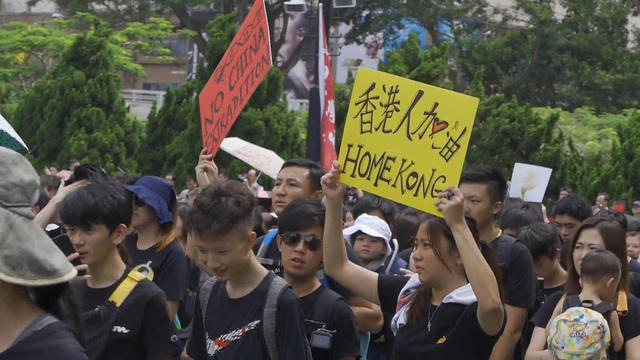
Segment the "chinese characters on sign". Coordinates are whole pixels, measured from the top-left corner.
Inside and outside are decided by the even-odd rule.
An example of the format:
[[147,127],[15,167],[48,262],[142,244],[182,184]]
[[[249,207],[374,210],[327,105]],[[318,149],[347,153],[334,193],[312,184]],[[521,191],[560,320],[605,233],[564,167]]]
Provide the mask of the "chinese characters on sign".
[[478,104],[478,99],[389,74],[360,67],[354,84],[350,106],[347,116],[339,158],[342,170],[341,182],[435,215],[441,216],[434,204],[437,192],[451,186],[457,186],[464,161]]
[[207,153],[215,155],[222,141],[255,90],[272,66],[271,48],[264,0],[256,0],[251,9],[204,88],[199,96],[199,102],[203,142],[203,146],[207,148]]

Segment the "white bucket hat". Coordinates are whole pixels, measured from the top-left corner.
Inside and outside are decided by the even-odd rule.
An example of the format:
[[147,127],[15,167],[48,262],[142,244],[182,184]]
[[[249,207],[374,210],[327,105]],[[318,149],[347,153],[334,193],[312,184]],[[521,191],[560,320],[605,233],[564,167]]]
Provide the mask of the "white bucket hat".
[[387,248],[386,255],[391,254],[390,242],[392,234],[388,224],[383,220],[376,216],[365,214],[361,214],[355,221],[353,225],[343,230],[343,236],[349,238],[356,232],[360,231],[370,236],[384,239]]
[[56,284],[68,281],[76,277],[77,271],[49,237],[33,220],[34,214],[31,207],[39,191],[39,178],[35,170],[26,158],[14,151],[0,146],[0,280],[10,283],[26,286],[43,286]]

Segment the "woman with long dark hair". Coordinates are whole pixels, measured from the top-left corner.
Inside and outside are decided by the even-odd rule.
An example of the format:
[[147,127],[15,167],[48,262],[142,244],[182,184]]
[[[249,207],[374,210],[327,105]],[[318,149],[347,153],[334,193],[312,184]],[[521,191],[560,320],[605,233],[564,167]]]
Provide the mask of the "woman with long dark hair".
[[421,223],[416,236],[416,243],[412,256],[417,273],[411,277],[381,275],[356,265],[348,261],[343,243],[341,226],[342,202],[345,186],[339,183],[339,165],[334,161],[333,169],[322,178],[323,193],[326,197],[326,218],[323,243],[323,259],[325,273],[356,294],[380,305],[383,310],[395,313],[391,323],[391,328],[395,335],[393,354],[394,359],[488,359],[502,329],[504,322],[504,312],[495,261],[490,248],[482,245],[478,238],[475,222],[464,215],[463,196],[457,188],[450,188],[438,194],[437,206],[442,212],[445,219],[434,217]]
[[28,161],[16,152],[0,147],[0,231],[0,359],[33,359],[42,358],[53,359],[86,360],[87,356],[81,344],[80,320],[68,281],[76,276],[77,272],[71,264],[46,234],[33,220],[32,202],[39,189],[39,179],[36,172]]
[[595,249],[607,249],[617,256],[621,264],[621,275],[617,295],[612,304],[617,311],[624,341],[624,345],[621,351],[615,354],[615,359],[640,359],[640,300],[628,292],[628,284],[629,274],[626,253],[626,232],[618,222],[595,216],[585,219],[569,246],[567,258],[567,267],[568,277],[565,287],[565,293],[557,293],[549,297],[531,320],[535,326],[525,359],[552,359],[551,354],[545,350],[546,338],[545,329],[550,320],[555,308],[566,296],[579,294],[582,289],[580,282],[580,272],[582,260],[587,253]]

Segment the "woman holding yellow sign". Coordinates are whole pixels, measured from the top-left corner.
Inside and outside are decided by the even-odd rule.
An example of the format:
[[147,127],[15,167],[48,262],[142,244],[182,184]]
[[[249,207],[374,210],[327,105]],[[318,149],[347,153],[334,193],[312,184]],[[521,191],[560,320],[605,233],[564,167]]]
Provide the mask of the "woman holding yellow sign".
[[356,294],[381,305],[383,311],[395,312],[391,325],[395,338],[393,349],[393,359],[487,359],[503,328],[504,320],[504,309],[495,270],[497,266],[490,248],[482,246],[478,238],[475,222],[464,215],[463,196],[457,188],[450,188],[438,194],[436,205],[445,218],[432,217],[420,225],[416,237],[416,242],[411,256],[417,272],[411,277],[380,275],[348,261],[343,243],[341,222],[342,202],[345,186],[339,183],[339,164],[334,162],[332,170],[322,177],[323,192],[326,197],[326,218],[323,243],[323,259],[325,273]]

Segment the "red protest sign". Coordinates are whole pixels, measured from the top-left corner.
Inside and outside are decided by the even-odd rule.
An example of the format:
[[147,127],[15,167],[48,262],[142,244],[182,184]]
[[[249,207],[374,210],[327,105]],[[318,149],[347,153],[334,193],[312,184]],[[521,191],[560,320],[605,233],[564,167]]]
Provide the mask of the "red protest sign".
[[228,48],[199,96],[199,101],[203,146],[207,148],[207,153],[215,155],[222,141],[255,90],[272,65],[269,31],[266,15],[264,0],[256,0]]

